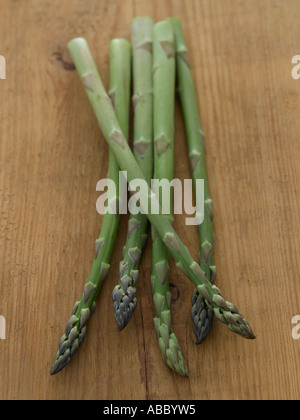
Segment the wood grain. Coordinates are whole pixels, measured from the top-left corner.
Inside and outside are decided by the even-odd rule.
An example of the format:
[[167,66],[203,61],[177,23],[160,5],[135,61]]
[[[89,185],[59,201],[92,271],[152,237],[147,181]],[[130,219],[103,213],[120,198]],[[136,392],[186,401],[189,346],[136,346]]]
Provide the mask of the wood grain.
[[[0,20],[0,54],[6,57],[7,79],[1,80],[0,137],[0,314],[6,317],[7,340],[0,340],[0,399],[184,399],[297,399],[300,395],[300,341],[293,340],[291,318],[300,312],[299,274],[300,216],[300,153],[299,142],[300,82],[291,78],[291,58],[299,53],[300,13],[297,0],[158,0],[40,0],[2,0]],[[196,346],[190,318],[190,302],[193,286],[173,264],[171,271],[174,296],[172,307],[174,327],[189,366],[190,379],[177,376],[163,364],[153,326],[150,282],[151,248],[149,243],[143,256],[138,287],[138,307],[129,326],[119,334],[112,313],[111,291],[117,279],[121,247],[114,249],[111,269],[99,296],[97,310],[89,322],[86,341],[70,365],[57,376],[51,377],[49,373],[59,340],[74,303],[81,294],[93,257],[93,245],[101,225],[101,218],[96,212],[96,182],[106,174],[108,150],[75,72],[66,53],[66,43],[75,36],[84,36],[88,40],[106,86],[108,82],[108,64],[109,41],[114,37],[130,38],[130,20],[137,15],[152,15],[156,21],[173,15],[181,18],[189,47],[205,134],[209,179],[215,212],[217,283],[228,299],[235,302],[250,322],[258,338],[251,342],[232,334],[217,321],[204,345]],[[178,104],[176,108],[176,177],[190,177],[182,118]],[[193,255],[197,256],[197,233],[184,225],[183,217],[176,216],[175,227]],[[126,231],[126,217],[120,227],[118,243],[123,242]]]

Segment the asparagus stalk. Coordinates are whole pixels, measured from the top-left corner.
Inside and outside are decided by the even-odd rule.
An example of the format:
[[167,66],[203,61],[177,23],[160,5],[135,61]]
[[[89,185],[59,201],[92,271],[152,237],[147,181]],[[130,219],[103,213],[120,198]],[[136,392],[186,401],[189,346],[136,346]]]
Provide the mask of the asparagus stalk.
[[[195,87],[188,56],[188,51],[183,32],[180,20],[176,18],[168,18],[173,28],[175,38],[176,52],[177,84],[177,88],[181,103],[186,131],[190,164],[192,172],[193,187],[196,192],[196,179],[204,179],[204,221],[198,226],[200,247],[199,256],[200,266],[208,280],[213,284],[216,277],[216,268],[213,261],[214,242],[213,221],[213,207],[210,195],[205,157],[204,136],[201,126],[198,107]],[[195,289],[192,298],[192,309],[191,313],[193,322],[194,331],[197,339],[196,343],[199,344],[203,342],[207,336],[213,324],[213,312],[197,289]]]
[[[174,177],[174,109],[175,87],[175,74],[174,39],[172,27],[168,21],[162,21],[154,25],[153,62],[154,110],[154,179],[166,179],[170,182]],[[152,277],[153,297],[155,313],[154,323],[163,359],[170,368],[182,376],[188,376],[188,369],[176,336],[172,329],[170,303],[171,305],[171,294],[169,285],[170,261],[170,253],[162,240],[152,228]],[[169,221],[173,222],[172,209],[173,200],[170,193],[170,208]]]
[[[217,318],[222,322],[232,331],[246,338],[251,339],[255,338],[250,326],[233,303],[226,301],[218,288],[210,283],[197,262],[193,260],[192,256],[175,231],[167,215],[158,214],[154,211],[148,211],[152,204],[157,207],[158,199],[148,186],[140,189],[140,198],[141,208],[147,216],[150,222],[176,261],[178,266],[194,284],[201,295],[206,299]],[[112,150],[121,169],[127,172],[127,178],[129,182],[138,178],[146,183],[142,172],[129,146],[126,141],[113,108],[106,92],[86,41],[82,38],[76,38],[69,42],[68,48],[80,78],[105,139]]]
[[[153,107],[152,62],[152,43],[153,19],[149,17],[140,17],[133,19],[131,27],[133,67],[133,106],[134,116],[133,143],[134,155],[143,173],[148,184],[151,180],[153,167],[153,149],[152,145],[153,129],[152,119]],[[120,263],[120,272],[119,283],[114,289],[112,294],[114,315],[119,329],[121,330],[129,323],[137,304],[136,293],[136,289],[135,285],[139,274],[138,270],[143,248],[147,239],[147,234],[148,220],[146,215],[140,213],[129,217],[126,243],[123,252],[123,259]]]
[[[105,277],[110,267],[109,263],[115,243],[120,219],[120,214],[114,214],[106,213],[103,218],[100,234],[95,244],[95,254],[90,273],[87,280],[80,300],[76,302],[70,318],[67,323],[65,331],[59,342],[59,347],[50,373],[54,375],[64,368],[72,359],[86,335],[86,324],[96,305],[96,300]],[[110,48],[111,64],[110,87],[110,92],[112,96],[115,109],[122,130],[126,137],[128,136],[129,122],[130,88],[131,46],[126,40],[120,39],[111,40]],[[109,149],[109,157],[107,178],[115,181],[117,195],[115,199],[118,203],[119,197],[119,167],[117,162],[111,149]],[[112,107],[110,99],[107,97],[108,104]],[[115,198],[109,197],[112,201]]]

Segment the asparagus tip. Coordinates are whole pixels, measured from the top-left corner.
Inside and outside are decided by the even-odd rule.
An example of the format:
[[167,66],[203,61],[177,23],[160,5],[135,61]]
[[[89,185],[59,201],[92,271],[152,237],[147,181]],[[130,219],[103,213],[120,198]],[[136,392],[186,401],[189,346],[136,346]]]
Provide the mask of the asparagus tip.
[[114,289],[112,293],[113,307],[114,316],[118,327],[120,331],[124,329],[132,318],[134,310],[136,309],[137,304],[136,293],[136,289],[130,285],[125,291],[119,284]]
[[192,296],[192,304],[191,317],[192,319],[194,332],[196,336],[196,345],[202,344],[207,337],[213,325],[214,313],[207,305],[204,299],[198,292],[196,288]]
[[58,360],[55,360],[52,366],[50,373],[51,376],[53,376],[58,373],[62,370],[64,369],[64,368],[68,363],[68,362],[64,364],[62,364],[58,363]]

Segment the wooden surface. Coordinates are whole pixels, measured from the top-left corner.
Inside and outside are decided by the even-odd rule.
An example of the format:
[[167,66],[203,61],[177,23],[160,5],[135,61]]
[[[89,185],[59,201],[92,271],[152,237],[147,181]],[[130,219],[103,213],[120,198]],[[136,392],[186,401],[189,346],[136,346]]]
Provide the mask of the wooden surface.
[[[292,57],[299,53],[300,13],[298,0],[157,0],[39,0],[2,0],[0,20],[0,54],[6,57],[8,79],[0,81],[1,106],[0,113],[0,314],[6,318],[6,340],[0,340],[0,399],[292,399],[300,397],[300,341],[292,338],[292,317],[300,313],[299,271],[300,199],[299,188],[300,166],[299,138],[300,124],[300,82],[291,79]],[[172,264],[173,324],[189,366],[190,379],[177,376],[164,365],[158,347],[152,319],[153,312],[150,281],[151,249],[149,242],[143,257],[138,288],[138,307],[128,328],[119,334],[112,313],[111,291],[117,280],[121,248],[126,232],[126,217],[122,222],[110,272],[99,295],[97,309],[89,322],[86,340],[70,365],[58,375],[51,377],[49,371],[61,336],[75,301],[80,297],[93,257],[93,245],[103,220],[96,212],[96,182],[106,175],[108,151],[84,92],[66,54],[65,45],[73,36],[85,36],[89,43],[107,87],[109,41],[114,37],[130,38],[130,20],[137,15],[152,15],[157,21],[172,15],[181,17],[188,43],[205,132],[209,179],[215,212],[217,283],[227,299],[235,302],[251,324],[257,336],[256,341],[247,341],[230,332],[216,320],[213,330],[203,345],[196,346],[190,318],[190,301],[194,286]],[[190,177],[181,114],[177,104],[176,113],[176,177]],[[197,256],[197,232],[184,225],[184,216],[176,216],[175,227],[193,255]]]

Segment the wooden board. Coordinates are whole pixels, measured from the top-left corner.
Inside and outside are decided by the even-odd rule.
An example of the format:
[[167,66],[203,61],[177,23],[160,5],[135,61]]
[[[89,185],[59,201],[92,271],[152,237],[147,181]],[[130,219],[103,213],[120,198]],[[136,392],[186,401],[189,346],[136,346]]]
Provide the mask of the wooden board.
[[[157,0],[48,0],[33,1],[2,0],[0,20],[0,54],[6,58],[6,80],[0,80],[1,107],[0,112],[0,314],[6,318],[6,340],[0,340],[0,399],[7,399],[269,399],[294,399],[300,397],[300,341],[292,338],[292,317],[300,313],[299,263],[300,211],[299,179],[300,175],[300,82],[291,78],[292,56],[299,54],[300,14],[298,0]],[[181,378],[168,369],[162,360],[153,326],[150,277],[151,267],[151,247],[149,242],[143,257],[138,288],[138,307],[129,326],[119,334],[112,313],[111,291],[117,280],[122,247],[118,246],[114,251],[111,269],[100,293],[96,311],[89,322],[86,340],[70,365],[53,378],[48,374],[60,339],[74,303],[80,296],[92,262],[94,241],[98,235],[102,218],[96,213],[96,182],[106,175],[108,150],[75,72],[66,53],[66,43],[75,36],[84,36],[89,42],[105,84],[108,85],[109,41],[114,37],[130,38],[130,24],[132,17],[151,14],[157,21],[172,15],[181,18],[188,43],[205,134],[209,180],[215,212],[217,283],[228,300],[234,301],[250,322],[257,336],[256,341],[247,341],[229,332],[224,325],[215,322],[213,330],[203,345],[196,346],[190,318],[190,302],[193,286],[172,263],[171,269],[173,297],[172,310],[174,328],[189,366],[190,379]],[[176,177],[190,177],[183,124],[178,103],[176,109]],[[195,258],[198,250],[197,232],[185,226],[183,216],[176,216],[175,227]],[[126,232],[126,218],[123,218],[117,244],[123,243]]]

